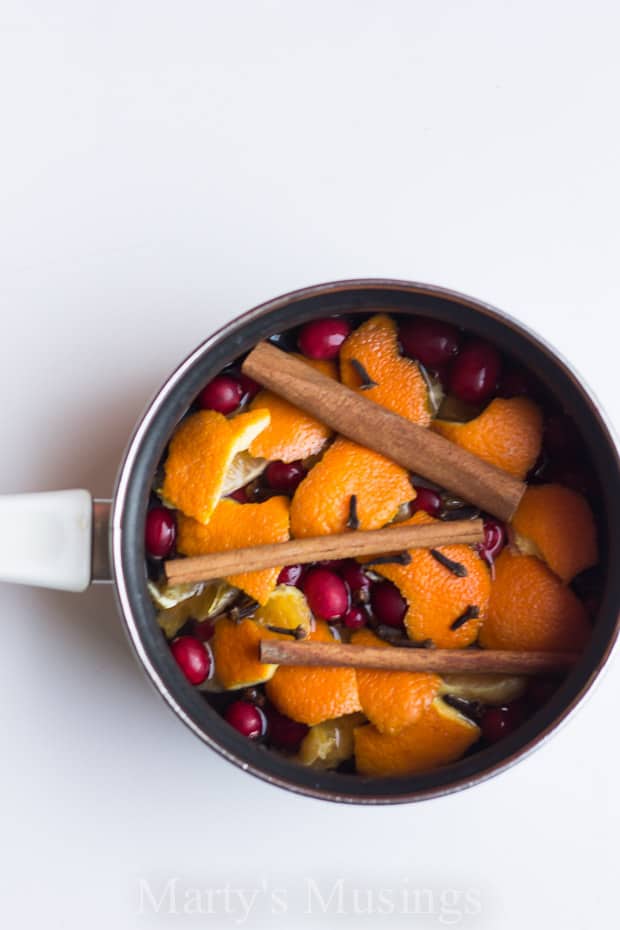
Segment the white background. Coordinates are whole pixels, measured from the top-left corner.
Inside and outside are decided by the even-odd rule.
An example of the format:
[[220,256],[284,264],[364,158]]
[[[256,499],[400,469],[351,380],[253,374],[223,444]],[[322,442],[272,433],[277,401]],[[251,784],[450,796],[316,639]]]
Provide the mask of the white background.
[[[439,283],[487,299],[535,327],[579,367],[618,424],[620,405],[616,387],[619,240],[618,15],[615,2],[402,2],[147,0],[4,0],[0,5],[0,253],[2,441],[1,492],[83,486],[102,496],[109,494],[126,437],[147,399],[180,359],[219,324],[264,299],[296,287],[340,277],[391,276]],[[283,888],[289,891],[289,914],[269,917],[258,904],[245,926],[308,927],[386,926],[387,918],[329,914],[304,914],[303,882],[313,878],[326,892],[341,875],[368,889],[432,888],[436,914],[391,918],[394,926],[496,928],[613,926],[617,918],[616,851],[611,839],[619,830],[617,709],[620,695],[616,665],[575,719],[534,757],[478,789],[418,806],[370,809],[339,807],[296,797],[251,779],[200,745],[156,698],[128,651],[109,588],[75,596],[2,586],[0,914],[3,926],[65,928],[228,927],[242,914],[206,916],[139,914],[141,877],[156,891],[176,875],[180,886]],[[472,917],[439,905],[442,891],[479,893],[482,913]]]

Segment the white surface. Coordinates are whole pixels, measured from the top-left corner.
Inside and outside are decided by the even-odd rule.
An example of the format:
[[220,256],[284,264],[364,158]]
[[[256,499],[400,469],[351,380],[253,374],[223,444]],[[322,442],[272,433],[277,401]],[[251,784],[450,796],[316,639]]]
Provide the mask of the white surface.
[[0,537],[0,572],[2,581],[41,586],[65,591],[82,592],[88,588],[91,578],[92,522],[92,499],[88,491],[75,489],[52,492],[17,494],[0,494],[0,523],[3,531]]
[[[156,385],[205,334],[247,307],[291,288],[338,277],[384,275],[436,282],[487,299],[537,328],[582,370],[618,424],[617,341],[619,226],[617,86],[620,77],[617,4],[601,2],[323,2],[121,2],[5,0],[0,9],[0,264],[3,423],[0,492],[83,486],[106,497],[129,429]],[[342,914],[304,913],[303,883],[313,879],[326,895],[336,879],[350,876],[361,889],[433,889],[436,914],[392,917],[393,926],[580,930],[614,923],[617,897],[614,835],[619,827],[617,708],[620,697],[616,664],[576,719],[530,760],[478,789],[423,805],[385,809],[340,808],[302,799],[268,787],[223,762],[183,729],[146,684],[127,649],[108,588],[70,595],[4,586],[0,690],[2,725],[0,913],[4,927],[97,928],[220,927],[241,925],[242,912],[226,915],[220,893],[218,915],[165,914],[139,913],[141,877],[157,892],[168,878],[179,877],[178,887],[261,889],[247,926],[306,927],[386,926],[386,917],[356,918],[350,896]],[[271,916],[263,888],[288,890],[289,913]],[[464,898],[451,910],[450,890],[479,899],[481,913],[466,917]]]

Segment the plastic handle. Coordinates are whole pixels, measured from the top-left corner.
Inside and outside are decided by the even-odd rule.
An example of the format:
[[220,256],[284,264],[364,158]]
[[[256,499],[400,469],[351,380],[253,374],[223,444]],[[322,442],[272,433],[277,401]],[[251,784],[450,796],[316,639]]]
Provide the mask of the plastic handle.
[[67,490],[63,491],[0,496],[0,580],[77,592],[85,590],[91,582],[93,537],[93,499],[87,490]]

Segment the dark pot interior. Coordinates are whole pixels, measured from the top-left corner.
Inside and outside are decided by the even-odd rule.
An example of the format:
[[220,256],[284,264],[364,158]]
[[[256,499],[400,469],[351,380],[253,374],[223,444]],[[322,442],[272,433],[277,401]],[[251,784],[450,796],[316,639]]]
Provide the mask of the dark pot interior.
[[[112,555],[120,607],[132,644],[157,689],[189,727],[209,745],[231,761],[267,781],[301,793],[325,799],[357,803],[396,803],[436,796],[466,787],[502,770],[537,745],[560,723],[582,698],[603,665],[616,638],[620,600],[620,574],[607,568],[620,563],[620,481],[619,462],[615,444],[598,408],[574,374],[549,348],[511,319],[468,297],[428,286],[395,281],[367,280],[322,285],[282,296],[242,315],[211,337],[186,360],[163,387],[134,433],[119,475],[113,512]],[[535,373],[575,421],[587,445],[602,491],[601,546],[605,585],[601,607],[587,651],[549,703],[504,741],[438,770],[416,777],[380,779],[311,770],[290,762],[248,740],[233,730],[183,678],[155,621],[154,610],[147,591],[144,552],[144,523],[152,477],[174,427],[204,384],[229,363],[260,340],[321,315],[374,312],[378,307],[394,314],[418,313],[451,322],[486,338]]]

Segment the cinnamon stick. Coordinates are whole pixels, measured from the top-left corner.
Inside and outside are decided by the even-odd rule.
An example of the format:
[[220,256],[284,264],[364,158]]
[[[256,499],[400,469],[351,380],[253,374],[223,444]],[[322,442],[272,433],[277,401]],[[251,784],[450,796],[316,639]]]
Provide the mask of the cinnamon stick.
[[410,649],[399,647],[374,647],[340,643],[292,642],[281,640],[261,640],[259,646],[259,657],[261,662],[285,665],[333,667],[350,667],[417,672],[486,674],[491,673],[530,676],[556,674],[564,672],[571,668],[578,658],[578,654],[565,652],[524,652],[471,649]]
[[483,522],[479,519],[413,526],[397,524],[379,530],[359,531],[293,540],[285,542],[225,551],[189,558],[169,560],[163,564],[168,583],[177,584],[182,582],[205,581],[237,573],[293,564],[303,564],[318,561],[388,553],[397,553],[411,549],[463,544],[475,544],[483,540]]
[[242,366],[242,371],[263,385],[349,439],[385,455],[401,466],[428,479],[499,518],[508,521],[512,518],[525,490],[524,483],[430,430],[419,426],[374,402],[369,398],[322,374],[300,360],[268,343],[262,341],[249,353]]

